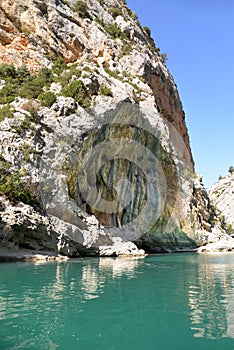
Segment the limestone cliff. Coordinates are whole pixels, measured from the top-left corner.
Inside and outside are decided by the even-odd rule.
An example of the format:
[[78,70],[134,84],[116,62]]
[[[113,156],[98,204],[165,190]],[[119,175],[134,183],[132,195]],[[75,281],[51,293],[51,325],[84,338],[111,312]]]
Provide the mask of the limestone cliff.
[[155,45],[147,28],[143,28],[123,0],[89,0],[85,1],[63,0],[2,0],[0,6],[0,98],[0,113],[0,163],[1,167],[0,180],[1,207],[0,236],[2,246],[9,247],[50,250],[71,256],[94,254],[104,255],[121,254],[143,254],[132,244],[151,252],[193,249],[209,241],[208,237],[214,228],[222,233],[215,211],[210,204],[206,191],[195,173],[182,104],[173,78],[165,66],[165,57]]
[[202,246],[197,250],[200,252],[229,251],[233,251],[234,247],[234,242],[233,238],[234,231],[233,227],[234,221],[234,213],[233,180],[234,180],[233,173],[233,167],[230,167],[229,171],[229,175],[224,177],[220,177],[218,181],[213,185],[209,191],[209,198],[210,206],[215,213],[218,218],[222,228],[225,230],[225,234],[220,234],[220,230],[214,226],[209,234],[208,244]]
[[209,191],[209,195],[213,203],[217,208],[219,210],[225,221],[229,234],[234,234],[234,173],[231,167],[231,170],[228,175],[222,177],[213,185]]

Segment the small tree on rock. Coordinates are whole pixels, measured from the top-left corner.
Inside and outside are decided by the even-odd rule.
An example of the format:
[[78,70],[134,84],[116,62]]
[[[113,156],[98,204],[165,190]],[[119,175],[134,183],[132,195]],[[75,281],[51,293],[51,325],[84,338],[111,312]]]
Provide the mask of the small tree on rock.
[[229,171],[230,174],[233,174],[234,172],[234,167],[232,166],[230,166],[228,171]]

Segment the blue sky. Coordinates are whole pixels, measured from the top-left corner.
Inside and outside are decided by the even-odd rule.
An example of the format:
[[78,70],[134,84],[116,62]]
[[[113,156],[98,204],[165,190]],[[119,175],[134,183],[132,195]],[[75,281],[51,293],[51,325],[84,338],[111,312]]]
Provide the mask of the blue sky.
[[227,175],[230,164],[234,166],[234,32],[234,0],[143,0],[127,0],[128,6],[136,12],[142,25],[150,27],[157,47],[160,47],[161,51],[167,53],[168,57],[167,66],[173,76],[178,88],[186,116],[186,120],[189,131],[191,146],[196,166],[196,171],[203,175],[203,182],[207,189],[218,179],[219,175]]

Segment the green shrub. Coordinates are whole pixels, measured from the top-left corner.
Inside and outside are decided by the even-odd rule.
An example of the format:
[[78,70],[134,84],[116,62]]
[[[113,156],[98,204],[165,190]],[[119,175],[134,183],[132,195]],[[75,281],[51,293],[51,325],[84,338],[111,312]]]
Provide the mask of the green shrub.
[[13,65],[2,64],[0,67],[0,77],[5,79],[5,84],[0,91],[0,103],[3,104],[9,103],[13,101],[16,96],[18,96],[18,90],[20,86],[30,79],[30,73],[26,66],[25,65],[16,69]]
[[6,83],[0,91],[0,104],[5,104],[9,103],[13,101],[16,95],[16,91],[19,85],[10,83]]
[[1,109],[0,107],[0,122],[6,118],[10,118],[14,117],[14,116],[8,105],[5,106],[4,105]]
[[71,97],[75,99],[83,108],[88,108],[90,105],[90,98],[87,90],[82,80],[76,80],[72,82],[67,86],[66,86],[62,89],[61,94],[67,97]]
[[13,65],[2,64],[0,67],[0,78],[4,78],[5,83],[0,92],[0,104],[6,104],[12,102],[15,98],[17,96],[30,99],[39,97],[37,96],[43,93],[43,89],[46,85],[48,87],[53,80],[54,79],[52,70],[47,68],[42,68],[36,75],[31,75],[27,67],[24,65],[15,69]]
[[228,171],[230,174],[234,173],[234,167],[232,166],[230,166],[228,170]]
[[105,25],[104,28],[109,35],[114,39],[119,39],[117,38],[124,40],[124,39],[128,39],[127,35],[123,32],[121,30],[118,26],[118,25],[114,23],[115,24]]
[[17,126],[14,127],[14,131],[15,130],[17,134],[21,135],[23,133],[21,132],[29,131],[34,132],[35,130],[35,126],[32,124],[38,122],[38,115],[36,110],[33,106],[29,111],[30,112],[29,116],[28,114],[25,114],[23,121]]
[[30,130],[31,124],[31,120],[29,116],[27,115],[25,115],[24,120],[21,122],[20,127],[21,130],[26,130],[24,131],[29,130]]
[[92,71],[90,67],[88,66],[84,66],[82,70],[82,71],[91,72]]
[[124,40],[128,40],[128,38],[127,34],[121,31],[121,30],[116,23],[111,24],[107,25],[106,25],[102,19],[96,18],[95,17],[95,21],[101,25],[105,30],[113,39],[117,39],[118,38]]
[[230,224],[226,224],[226,230],[227,234],[231,235],[234,234],[234,229],[232,225]]
[[[7,162],[1,153],[0,154],[0,169],[3,167],[2,162]],[[9,166],[10,166],[10,165],[9,164]]]
[[151,30],[148,26],[144,26],[143,28],[149,37],[151,37]]
[[2,169],[0,169],[0,195],[5,195],[11,202],[15,204],[21,201],[23,203],[32,205],[33,204],[38,204],[37,200],[35,196],[30,190],[28,186],[28,183],[23,182],[22,177],[22,176],[19,171],[16,171],[12,173],[8,170]]
[[105,85],[102,85],[99,90],[100,94],[107,96],[109,96],[113,97],[113,94],[111,89]]
[[31,79],[25,82],[19,87],[17,92],[20,97],[25,98],[37,98],[39,94],[40,94],[43,92],[43,88],[46,84],[46,81],[44,77],[39,75],[37,75],[32,77],[31,78]]
[[28,131],[26,130],[35,131],[35,126],[31,124],[37,122],[37,118],[35,121],[35,116],[30,113],[30,115],[26,114],[23,121],[22,121],[20,126],[21,130]]
[[90,18],[90,16],[88,12],[88,7],[86,3],[83,1],[79,0],[77,1],[76,1],[72,8],[72,10],[78,13],[80,17],[85,18]]
[[137,14],[133,11],[131,9],[127,8],[127,11],[129,15],[132,19],[137,20],[138,18]]
[[53,73],[50,69],[46,68],[42,68],[38,73],[34,75],[26,76],[26,78],[23,82],[18,88],[17,93],[20,96],[24,98],[37,98],[39,94],[43,93],[43,89],[46,85],[48,87],[53,80]]
[[106,73],[112,77],[116,79],[118,79],[122,81],[123,80],[121,76],[120,78],[120,71],[118,70],[112,70],[108,67],[110,66],[104,65],[103,67]]
[[20,27],[22,33],[26,33],[24,34],[30,35],[31,31],[32,30],[28,29],[30,28],[25,25],[22,25],[21,28]]
[[131,81],[128,81],[128,82],[132,87],[133,85],[134,90],[135,88],[136,93],[140,94],[142,91],[140,87],[136,84]]
[[0,78],[4,78],[3,79],[7,78],[7,80],[13,82],[17,83],[19,81],[25,81],[29,76],[30,78],[30,73],[26,65],[16,68],[11,64],[3,64],[1,65],[0,66]]
[[133,48],[133,45],[129,43],[130,44],[123,44],[123,45],[120,52],[119,53],[119,58],[121,58],[125,56],[126,55],[130,55],[131,52]]
[[98,24],[104,28],[105,26],[105,24],[103,20],[97,17],[96,16],[95,20]]
[[47,68],[46,69],[45,67],[41,69],[38,73],[38,77],[44,81],[46,83],[51,83],[53,80],[53,73],[51,69]]
[[29,110],[30,116],[30,120],[35,123],[39,122],[38,121],[38,115],[37,111],[35,107],[31,107]]
[[121,17],[122,13],[121,9],[114,7],[112,8],[111,8],[109,12],[110,12],[110,13],[114,19],[118,16],[120,15]]
[[30,75],[30,73],[28,69],[24,64],[23,66],[19,67],[16,69],[16,73],[17,79],[21,82],[25,81],[25,80],[29,79]]
[[38,152],[30,145],[25,142],[19,145],[19,149],[23,154],[23,155],[22,159],[27,162],[30,162],[30,155],[38,155]]
[[166,62],[168,58],[166,53],[161,53],[160,56],[162,60],[162,63],[165,64],[166,64]]
[[[69,72],[73,75],[79,78],[80,77],[82,72],[81,69],[77,69],[77,65],[75,64],[69,67]],[[85,66],[87,67],[84,67],[85,71],[86,70],[90,67]],[[80,66],[84,65],[82,64],[84,63],[80,64]],[[89,70],[90,72],[90,69]]]
[[31,191],[29,182],[26,183],[22,178],[22,174],[18,171],[11,172],[10,169],[11,165],[8,161],[7,162],[1,154],[0,157],[0,195],[5,195],[14,205],[20,201],[26,204],[35,205],[33,204],[39,205],[39,204],[33,192]]
[[5,63],[0,66],[0,77],[3,78],[9,78],[7,77],[15,78],[16,76],[16,71],[15,67],[11,64],[5,64]]
[[62,73],[63,71],[67,69],[67,65],[63,58],[61,57],[57,58],[57,59],[53,61],[52,72],[58,74],[58,75]]
[[49,91],[43,94],[41,94],[37,97],[40,99],[41,103],[41,105],[47,107],[51,107],[56,101],[56,96],[53,92]]
[[30,145],[29,145],[25,142],[19,146],[19,149],[22,153],[23,151],[23,160],[27,162],[31,161],[30,160],[30,156],[33,152],[33,151]]
[[70,83],[72,77],[75,76],[78,78],[80,77],[82,72],[75,67],[71,67],[70,69],[63,72],[60,76],[55,79],[55,81],[61,83],[62,86],[64,87]]

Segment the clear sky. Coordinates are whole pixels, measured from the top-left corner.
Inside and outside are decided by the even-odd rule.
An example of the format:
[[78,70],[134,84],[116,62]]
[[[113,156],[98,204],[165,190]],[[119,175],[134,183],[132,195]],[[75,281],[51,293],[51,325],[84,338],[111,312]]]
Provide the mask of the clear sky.
[[128,6],[136,12],[142,25],[150,27],[157,47],[161,48],[161,52],[168,55],[167,67],[173,76],[178,88],[186,116],[186,120],[189,131],[191,145],[197,172],[203,175],[203,182],[207,189],[218,179],[219,175],[227,175],[230,164],[234,166],[234,0],[127,0]]

